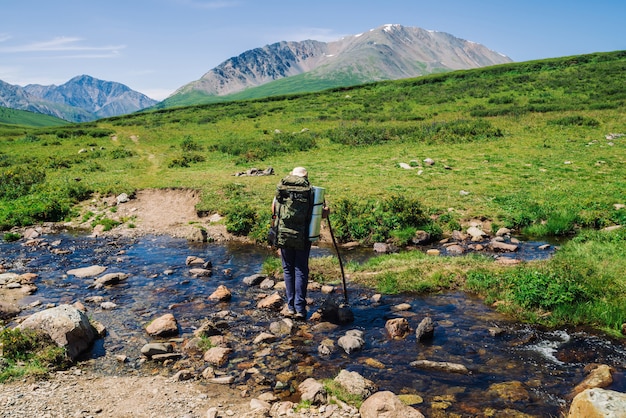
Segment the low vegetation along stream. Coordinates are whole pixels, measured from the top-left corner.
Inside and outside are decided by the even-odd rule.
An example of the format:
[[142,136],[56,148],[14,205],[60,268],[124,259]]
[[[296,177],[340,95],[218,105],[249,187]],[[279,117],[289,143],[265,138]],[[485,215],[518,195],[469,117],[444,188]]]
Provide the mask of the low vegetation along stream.
[[[254,344],[255,337],[269,330],[270,324],[282,318],[278,311],[257,309],[257,301],[263,296],[280,290],[246,285],[243,278],[259,273],[263,260],[271,254],[257,246],[237,244],[195,244],[167,237],[151,236],[134,239],[95,238],[77,235],[54,235],[42,236],[36,245],[25,246],[23,241],[0,243],[0,262],[16,273],[35,273],[38,290],[21,301],[24,316],[51,305],[81,301],[88,308],[88,315],[106,326],[107,333],[82,360],[88,360],[84,365],[104,374],[132,374],[153,373],[156,367],[164,374],[174,374],[178,363],[160,364],[142,357],[140,350],[146,343],[154,341],[144,330],[150,321],[166,313],[173,313],[180,327],[180,338],[174,339],[177,350],[207,319],[219,324],[232,349],[228,362],[215,370],[218,376],[232,376],[232,385],[251,389],[272,388],[283,398],[297,399],[292,390],[306,377],[333,378],[342,369],[358,372],[378,385],[380,390],[390,390],[398,394],[414,394],[417,407],[423,412],[445,409],[447,413],[474,414],[511,409],[538,416],[557,416],[565,411],[575,386],[586,378],[585,366],[594,363],[604,364],[616,369],[609,389],[626,392],[626,349],[623,343],[585,329],[548,329],[512,322],[470,295],[458,292],[422,296],[405,294],[383,297],[377,302],[373,291],[349,285],[350,305],[355,317],[354,323],[327,327],[311,321],[296,323],[296,332],[264,345]],[[389,319],[405,317],[413,330],[428,315],[435,323],[433,339],[418,341],[413,333],[402,339],[390,339],[384,325]],[[107,273],[123,272],[130,276],[119,284],[98,289],[90,286],[95,278],[80,278],[66,273],[70,270],[93,265],[105,266]],[[335,344],[350,329],[364,330],[365,344],[362,349],[348,354]],[[410,364],[418,359],[464,365],[468,373],[423,369]],[[190,255],[210,262],[211,276],[194,277],[186,260]],[[312,312],[327,298],[342,299],[341,289],[329,295],[315,289],[310,292]],[[232,293],[231,301],[219,302],[207,299],[219,285],[225,285]],[[320,354],[318,347],[326,339],[335,341],[331,354]],[[185,367],[205,368],[201,360],[182,357]],[[252,367],[258,369],[262,378],[254,377],[242,371]],[[315,255],[327,254],[329,250],[317,249]],[[395,308],[405,303],[403,311]]]

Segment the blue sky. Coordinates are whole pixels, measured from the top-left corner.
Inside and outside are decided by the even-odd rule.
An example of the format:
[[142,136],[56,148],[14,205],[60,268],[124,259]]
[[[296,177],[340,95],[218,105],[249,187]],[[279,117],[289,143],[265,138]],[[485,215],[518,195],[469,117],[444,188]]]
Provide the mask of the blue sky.
[[59,85],[78,75],[86,74],[102,80],[120,82],[157,100],[162,100],[184,84],[199,79],[202,75],[222,62],[247,50],[280,41],[297,41],[308,39],[331,41],[346,35],[353,35],[387,24],[398,24],[445,32],[460,38],[480,43],[519,62],[530,60],[626,49],[626,0],[482,0],[301,0],[55,0],[4,0],[2,6],[0,32],[0,80],[22,86],[28,84]]

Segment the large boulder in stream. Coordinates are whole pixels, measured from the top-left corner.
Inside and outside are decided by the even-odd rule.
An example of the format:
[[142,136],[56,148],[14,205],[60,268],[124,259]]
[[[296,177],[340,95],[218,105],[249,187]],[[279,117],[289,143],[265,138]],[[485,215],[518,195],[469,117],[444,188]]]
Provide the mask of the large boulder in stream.
[[17,329],[26,330],[31,330],[42,332],[47,335],[58,345],[66,349],[66,355],[73,361],[83,352],[88,349],[96,338],[97,333],[85,313],[70,305],[62,305],[33,314],[30,316],[19,325]]
[[622,418],[626,418],[626,394],[624,393],[598,388],[587,389],[577,395],[571,404],[567,418],[601,418],[605,417]]
[[176,335],[178,334],[178,324],[173,314],[169,313],[161,316],[152,321],[146,328],[146,332],[150,335],[156,337],[166,337]]

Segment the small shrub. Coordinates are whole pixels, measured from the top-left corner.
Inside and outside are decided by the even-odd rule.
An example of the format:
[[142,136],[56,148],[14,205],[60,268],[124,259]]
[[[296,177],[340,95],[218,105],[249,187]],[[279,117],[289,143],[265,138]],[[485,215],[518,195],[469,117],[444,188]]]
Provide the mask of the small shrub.
[[185,152],[203,151],[203,146],[194,141],[191,137],[192,136],[186,136],[182,143],[181,144],[181,149]]
[[45,171],[31,167],[16,166],[16,167],[6,169],[0,172],[0,199],[14,199],[31,194],[34,187],[44,182],[46,177]]
[[492,97],[487,101],[489,102],[487,103],[500,105],[505,104],[511,104],[515,102],[515,101],[514,97],[507,95],[505,96],[498,96]]
[[595,127],[600,125],[600,122],[593,118],[585,116],[581,116],[569,116],[550,121],[548,123],[549,125],[572,126],[578,126]]
[[446,212],[438,217],[437,220],[438,225],[449,231],[461,230],[461,225],[458,214],[451,212]]
[[5,367],[0,369],[0,383],[27,375],[41,377],[51,370],[57,370],[67,368],[70,364],[65,352],[65,348],[60,347],[46,335],[35,331],[6,328],[0,331],[0,346],[2,349],[2,356],[6,361]]
[[282,274],[283,270],[283,266],[281,262],[279,257],[268,257],[263,261],[263,265],[261,267],[261,272],[269,276],[278,277]]
[[113,159],[121,159],[128,158],[132,157],[136,155],[134,151],[125,149],[126,148],[115,148],[109,152],[110,157]]
[[40,138],[37,136],[33,134],[28,134],[21,138],[22,143],[23,142],[30,143],[34,143],[40,141]]
[[226,219],[226,223],[225,223],[227,231],[236,235],[247,235],[252,229],[256,223],[257,219],[255,211],[247,205],[241,202],[237,202],[225,211]]
[[524,228],[524,233],[530,236],[536,237],[547,236],[561,236],[570,234],[574,232],[578,215],[572,211],[558,211],[549,215],[545,222],[531,225],[531,226]]
[[308,410],[312,405],[312,402],[309,400],[301,400],[294,408],[295,412],[299,412]]
[[14,242],[20,239],[21,239],[21,235],[17,233],[13,233],[9,232],[10,233],[5,233],[3,237],[4,241],[10,242]]
[[400,239],[405,240],[410,228],[415,232],[417,228],[435,231],[432,227],[432,220],[423,213],[419,201],[400,195],[393,195],[381,200],[368,200],[344,198],[338,201],[336,206],[331,211],[332,222],[335,226],[337,239],[344,242],[351,241],[359,241],[367,244],[384,241],[393,236]]
[[92,227],[94,227],[98,225],[103,225],[104,227],[104,231],[109,231],[121,224],[120,223],[120,222],[107,218],[102,218],[95,220],[91,223]]

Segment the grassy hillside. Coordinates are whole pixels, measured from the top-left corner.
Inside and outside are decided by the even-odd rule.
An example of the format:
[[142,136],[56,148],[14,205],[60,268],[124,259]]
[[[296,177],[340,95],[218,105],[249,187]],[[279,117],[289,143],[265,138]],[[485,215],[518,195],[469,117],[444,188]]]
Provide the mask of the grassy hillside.
[[15,125],[19,125],[33,127],[60,126],[69,124],[68,122],[58,118],[47,115],[2,107],[0,107],[0,124]]
[[[313,184],[325,187],[340,239],[366,242],[400,236],[412,227],[426,227],[438,236],[467,225],[474,218],[490,224],[494,230],[503,225],[533,235],[569,235],[584,228],[595,229],[626,222],[626,196],[626,124],[624,78],[626,67],[626,50],[513,64],[303,94],[160,110],[101,120],[94,123],[0,134],[0,227],[7,230],[10,226],[71,216],[73,203],[94,193],[121,193],[149,187],[187,187],[202,190],[203,199],[197,210],[226,214],[230,228],[262,238],[269,215],[269,207],[278,179],[296,165],[307,166]],[[405,269],[381,272],[396,290],[424,290],[463,285],[483,293],[500,288],[493,283],[506,283],[493,298],[512,298],[509,288],[517,283],[536,283],[538,288],[528,287],[509,306],[556,312],[563,302],[569,310],[557,320],[576,322],[599,322],[613,330],[626,320],[625,282],[610,274],[601,288],[589,285],[582,291],[571,284],[587,280],[607,265],[626,270],[625,233],[612,239],[582,237],[577,246],[611,254],[609,261],[583,257],[573,249],[563,253],[571,256],[527,273],[524,269],[503,278],[484,262],[452,268],[432,266],[433,260],[394,261]],[[562,277],[565,299],[544,300],[543,284],[558,282]],[[236,178],[235,172],[272,166],[278,176]],[[609,286],[616,296],[598,308],[592,302]],[[569,263],[584,263],[567,269]]]
[[298,75],[284,78],[268,83],[256,87],[252,87],[240,92],[228,95],[222,96],[209,95],[196,91],[188,93],[180,93],[164,100],[154,107],[160,109],[176,106],[185,106],[197,104],[219,103],[242,100],[253,99],[259,99],[290,94],[317,92],[333,88],[351,86],[363,84],[362,78],[357,74],[349,74],[347,73],[323,78],[310,73],[304,73]]

